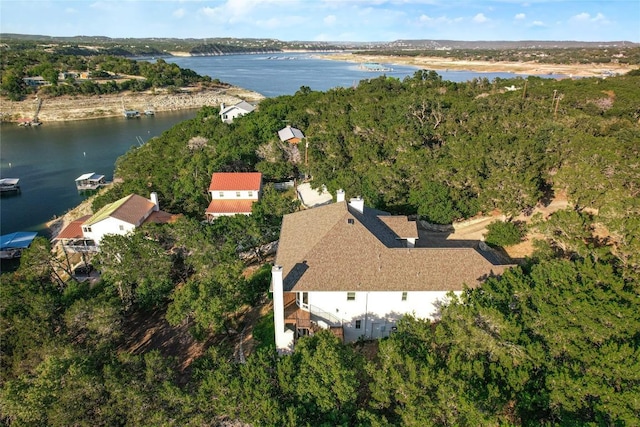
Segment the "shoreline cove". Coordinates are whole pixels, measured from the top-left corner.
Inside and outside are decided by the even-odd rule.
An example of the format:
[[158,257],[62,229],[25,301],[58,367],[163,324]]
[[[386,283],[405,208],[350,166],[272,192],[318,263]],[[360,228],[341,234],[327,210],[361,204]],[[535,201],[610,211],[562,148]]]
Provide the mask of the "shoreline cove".
[[[174,94],[170,94],[160,90],[141,92],[129,92],[111,95],[85,96],[66,96],[46,98],[42,97],[42,105],[37,118],[43,123],[51,122],[71,121],[123,116],[123,105],[126,109],[137,110],[143,115],[146,109],[151,107],[156,113],[179,110],[198,109],[204,106],[218,106],[222,103],[233,104],[243,101],[252,102],[258,102],[265,98],[262,94],[241,88],[233,86],[228,88],[204,89],[195,89]],[[14,101],[2,100],[0,115],[0,121],[4,123],[13,123],[32,118],[37,97],[32,97],[22,101]]]
[[[143,112],[150,107],[156,112],[196,109],[206,106],[216,106],[221,103],[234,104],[243,100],[252,103],[257,103],[266,97],[262,94],[236,86],[225,88],[206,89],[198,88],[185,88],[179,93],[169,93],[165,90],[158,89],[141,92],[127,92],[110,95],[43,97],[38,119],[43,123],[123,116],[123,107]],[[576,64],[545,64],[534,62],[479,61],[461,60],[439,57],[376,55],[357,54],[346,52],[330,52],[319,54],[310,53],[316,59],[345,62],[359,64],[371,62],[400,66],[411,66],[421,69],[440,71],[462,71],[482,73],[494,73],[498,72],[541,76],[561,75],[569,77],[602,77],[609,73],[623,74],[638,68],[624,64]],[[3,98],[0,107],[0,123],[12,123],[32,119],[38,97],[32,96],[22,101],[11,101]],[[193,56],[172,52],[175,57]]]
[[438,71],[465,71],[483,73],[503,72],[507,73],[543,76],[559,74],[569,77],[601,77],[603,73],[610,72],[625,74],[630,71],[639,68],[625,64],[566,64],[549,64],[533,62],[481,61],[461,60],[439,57],[413,56],[374,55],[347,53],[330,53],[326,55],[318,55],[317,59],[322,59],[362,63],[372,62],[393,65],[400,65],[413,66],[423,69]]

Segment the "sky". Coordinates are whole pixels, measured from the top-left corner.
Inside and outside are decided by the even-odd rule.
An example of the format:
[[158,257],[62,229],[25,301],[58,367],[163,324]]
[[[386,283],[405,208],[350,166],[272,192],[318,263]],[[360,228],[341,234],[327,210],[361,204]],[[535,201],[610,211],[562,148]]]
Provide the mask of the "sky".
[[205,39],[219,37],[248,38],[271,38],[286,41],[327,41],[382,42],[402,39],[479,40],[640,41],[640,0],[530,0],[526,1],[504,0],[214,0],[0,0],[0,32],[54,36],[96,36],[140,38],[157,37]]

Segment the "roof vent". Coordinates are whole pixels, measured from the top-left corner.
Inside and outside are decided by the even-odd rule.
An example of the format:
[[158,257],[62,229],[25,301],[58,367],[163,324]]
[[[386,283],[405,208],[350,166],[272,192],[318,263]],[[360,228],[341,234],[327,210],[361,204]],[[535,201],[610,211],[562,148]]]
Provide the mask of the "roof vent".
[[353,218],[348,218],[347,221],[348,224],[354,224],[355,222]]

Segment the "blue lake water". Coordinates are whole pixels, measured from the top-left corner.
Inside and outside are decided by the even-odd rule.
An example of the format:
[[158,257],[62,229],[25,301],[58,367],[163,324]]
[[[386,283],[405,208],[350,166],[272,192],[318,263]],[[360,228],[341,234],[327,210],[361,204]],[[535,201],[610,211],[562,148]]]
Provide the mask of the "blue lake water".
[[[322,59],[323,53],[281,53],[277,54],[237,55],[198,57],[172,57],[164,60],[175,63],[181,67],[191,69],[202,75],[207,75],[231,84],[258,92],[268,97],[283,95],[292,95],[303,86],[307,86],[313,90],[324,91],[337,87],[348,87],[356,85],[360,80],[369,79],[384,75],[401,79],[414,74],[419,68],[411,66],[381,64],[392,71],[370,71],[361,69],[357,63]],[[517,75],[510,73],[481,73],[469,71],[437,71],[444,79],[457,82],[467,81],[477,77],[484,77],[492,81],[495,77],[512,78]]]
[[[155,116],[136,119],[113,118],[54,123],[46,123],[36,128],[23,128],[13,124],[0,124],[0,177],[20,177],[22,192],[14,196],[0,198],[0,234],[30,230],[44,232],[44,223],[78,205],[86,196],[77,192],[74,180],[83,173],[92,172],[103,174],[111,180],[116,159],[138,143],[138,137],[146,140],[161,133],[181,121],[194,117],[196,110],[177,112],[159,113]],[[179,57],[165,59],[180,66],[228,83],[258,92],[268,97],[293,94],[303,86],[322,91],[337,87],[349,87],[357,84],[360,80],[374,78],[383,74],[401,79],[414,74],[417,67],[386,65],[394,70],[382,72],[361,70],[355,63],[320,59],[317,54],[289,53],[285,54],[236,55],[199,57]],[[465,81],[475,77],[506,78],[515,76],[508,73],[480,73],[459,71],[439,72],[446,80]]]

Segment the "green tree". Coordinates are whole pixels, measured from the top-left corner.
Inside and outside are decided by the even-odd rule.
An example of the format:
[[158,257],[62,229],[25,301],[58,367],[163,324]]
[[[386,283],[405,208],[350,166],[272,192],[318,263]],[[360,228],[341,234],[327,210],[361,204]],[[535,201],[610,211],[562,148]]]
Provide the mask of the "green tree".
[[165,301],[173,287],[171,271],[172,267],[172,260],[170,256],[157,242],[147,239],[141,230],[135,233],[127,235],[105,235],[101,241],[100,250],[96,258],[97,266],[101,271],[102,278],[114,288],[126,311],[134,304],[138,304],[143,307],[152,307]]

